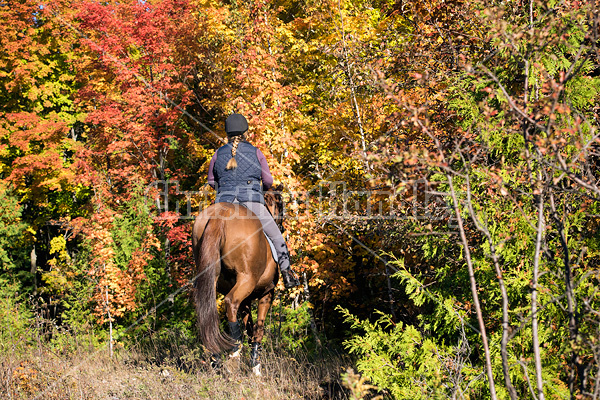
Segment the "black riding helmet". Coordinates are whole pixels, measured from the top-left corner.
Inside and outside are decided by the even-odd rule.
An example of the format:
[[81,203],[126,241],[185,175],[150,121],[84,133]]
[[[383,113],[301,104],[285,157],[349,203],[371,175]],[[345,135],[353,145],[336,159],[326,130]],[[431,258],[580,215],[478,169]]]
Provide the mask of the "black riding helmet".
[[244,134],[248,129],[248,124],[246,119],[243,115],[239,114],[232,114],[226,119],[225,126],[225,130],[228,136],[232,137]]

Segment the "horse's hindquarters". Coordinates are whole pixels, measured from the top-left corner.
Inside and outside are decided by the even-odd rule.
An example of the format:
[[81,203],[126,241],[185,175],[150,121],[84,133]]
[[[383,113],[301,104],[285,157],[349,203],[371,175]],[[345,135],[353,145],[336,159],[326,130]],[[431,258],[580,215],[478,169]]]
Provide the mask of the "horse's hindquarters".
[[230,337],[222,334],[219,329],[218,316],[216,309],[216,290],[224,294],[228,322],[237,323],[237,314],[242,302],[259,298],[259,303],[256,328],[252,340],[260,344],[264,331],[264,321],[272,299],[277,271],[277,266],[272,257],[259,219],[247,208],[239,204],[217,203],[204,210],[196,219],[193,229],[193,247],[196,264],[197,283],[194,296],[198,316],[200,337],[204,345],[212,352],[219,352],[230,349],[234,344]]

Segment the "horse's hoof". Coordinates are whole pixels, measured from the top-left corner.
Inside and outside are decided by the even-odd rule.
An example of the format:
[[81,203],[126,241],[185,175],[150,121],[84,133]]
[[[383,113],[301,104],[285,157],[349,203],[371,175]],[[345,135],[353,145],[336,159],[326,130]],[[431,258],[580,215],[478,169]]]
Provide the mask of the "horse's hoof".
[[241,356],[242,348],[242,343],[238,341],[231,349],[229,355],[230,358],[238,358]]
[[213,355],[210,360],[210,365],[212,369],[217,371],[221,370],[222,366],[223,366],[222,361],[219,355]]
[[262,376],[261,369],[261,364],[256,364],[252,369],[253,374],[256,376]]

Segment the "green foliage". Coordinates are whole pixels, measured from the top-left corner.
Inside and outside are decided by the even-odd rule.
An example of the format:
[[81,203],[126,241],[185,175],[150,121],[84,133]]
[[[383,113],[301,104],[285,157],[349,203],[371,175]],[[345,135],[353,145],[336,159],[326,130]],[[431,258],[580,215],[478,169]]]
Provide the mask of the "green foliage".
[[27,297],[19,291],[20,284],[8,280],[0,276],[0,356],[5,356],[11,353],[15,353],[19,354],[27,349],[25,348],[34,342],[37,336],[37,331],[33,324],[34,318],[32,311],[26,306],[27,302]]
[[[431,336],[422,334],[417,327],[399,322],[394,322],[389,315],[376,310],[378,317],[375,322],[361,320],[339,305],[338,309],[344,316],[346,322],[350,324],[354,336],[343,343],[351,354],[357,355],[357,366],[359,371],[380,389],[385,389],[396,399],[421,399],[449,397],[453,391],[457,390],[455,386],[458,382],[451,379],[456,378],[472,380],[477,376],[477,371],[466,364],[457,369],[456,365],[460,357],[459,350],[441,345]],[[458,376],[451,376],[458,371]]]
[[589,106],[595,103],[600,92],[600,78],[586,76],[582,77],[580,76],[569,81],[567,85],[567,96],[577,110],[586,111],[588,110]]
[[278,336],[277,340],[282,348],[292,353],[302,351],[313,351],[315,345],[314,338],[309,329],[310,325],[309,303],[305,302],[296,307],[288,305],[282,308],[276,306],[276,310],[282,314],[279,317],[281,322],[275,321],[276,325],[274,334]]
[[121,269],[126,269],[129,265],[137,250],[144,250],[144,243],[152,230],[152,220],[146,203],[147,199],[143,196],[143,192],[141,188],[134,188],[129,201],[119,207],[117,215],[112,225],[111,235],[114,242],[113,248],[115,252],[115,261]]
[[23,247],[27,248],[23,240],[23,236],[26,232],[27,226],[22,220],[22,214],[23,208],[16,198],[6,186],[0,183],[0,278],[5,277],[9,277],[16,282],[26,283],[30,277],[30,273],[24,272],[23,268],[27,259],[27,253],[23,251]]
[[92,304],[93,282],[87,276],[89,252],[84,246],[79,246],[77,257],[75,261],[71,260],[66,270],[68,282],[58,296],[61,311],[60,318],[63,327],[69,331],[78,334],[82,333],[90,336],[92,343],[97,344],[100,338],[95,338],[99,333],[100,329],[96,325],[95,317],[92,312]]

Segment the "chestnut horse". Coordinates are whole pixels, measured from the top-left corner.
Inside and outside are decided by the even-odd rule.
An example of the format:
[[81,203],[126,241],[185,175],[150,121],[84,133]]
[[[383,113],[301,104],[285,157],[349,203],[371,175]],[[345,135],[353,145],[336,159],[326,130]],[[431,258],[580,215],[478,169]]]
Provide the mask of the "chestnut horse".
[[[279,278],[279,269],[273,258],[271,249],[264,235],[261,223],[254,213],[239,203],[216,203],[203,210],[195,220],[192,235],[193,252],[196,265],[194,291],[193,295],[197,313],[199,336],[204,346],[214,355],[227,351],[234,351],[234,355],[239,355],[241,336],[241,330],[238,320],[238,313],[252,341],[251,366],[255,374],[260,375],[259,351],[264,332],[264,321],[272,302],[274,290]],[[281,230],[283,207],[281,195],[271,190],[264,193],[265,203]],[[216,299],[217,291],[225,296],[226,313],[231,335],[226,335],[220,330]],[[258,300],[257,323],[253,326],[250,305],[253,300]]]

